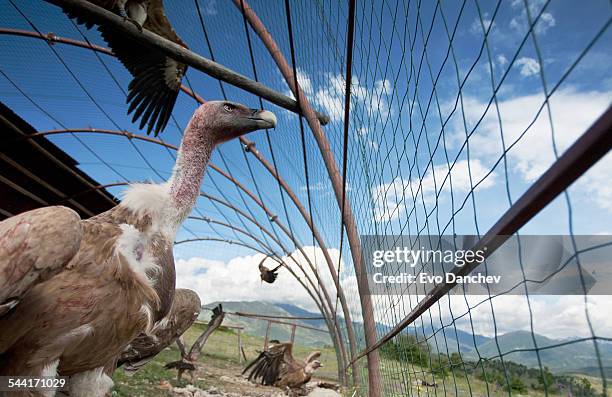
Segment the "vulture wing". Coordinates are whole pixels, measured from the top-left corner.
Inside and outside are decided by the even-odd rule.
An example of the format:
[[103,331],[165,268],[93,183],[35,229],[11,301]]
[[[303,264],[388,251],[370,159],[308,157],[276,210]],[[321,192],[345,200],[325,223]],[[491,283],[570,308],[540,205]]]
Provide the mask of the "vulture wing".
[[75,255],[79,249],[83,232],[79,215],[74,211],[65,207],[56,206],[41,208],[20,214],[0,222],[0,317],[19,303],[21,297],[35,285],[50,278],[61,271]]
[[305,361],[305,363],[309,363],[321,357],[321,352],[319,351],[313,351],[315,352],[311,352],[307,357]]
[[243,374],[250,370],[248,378],[251,381],[257,381],[261,378],[260,383],[263,385],[274,385],[281,375],[286,365],[294,361],[291,354],[292,348],[292,343],[284,343],[275,345],[268,350],[260,353],[259,356],[244,369]]
[[161,351],[176,341],[193,323],[199,314],[201,306],[200,300],[197,294],[193,291],[186,289],[176,289],[175,296],[169,314],[157,323],[150,334],[140,334],[124,351],[118,360],[117,367],[124,365],[125,371],[130,374],[135,372],[152,359]]
[[[97,28],[104,39],[120,61],[126,67],[133,77],[128,87],[128,96],[126,102],[129,103],[128,114],[133,113],[132,123],[140,118],[140,129],[147,125],[147,135],[153,131],[156,136],[164,129],[171,116],[181,85],[182,77],[186,74],[187,66],[174,60],[155,50],[125,36],[106,26],[102,25]],[[175,32],[165,14],[162,0],[149,0],[146,19],[143,25],[144,28],[186,48],[188,47]],[[85,24],[88,28],[93,26],[93,21],[78,15],[76,11],[64,8],[64,12],[70,17],[75,18],[78,23]],[[119,14],[116,6],[117,0],[94,0],[93,3]]]
[[[135,78],[129,83],[127,103],[129,103],[128,114],[134,112],[132,122],[140,119],[140,130],[147,124],[147,133],[154,131],[156,136],[165,128],[175,104],[181,85],[181,81],[187,70],[187,66],[172,59],[159,52],[145,46],[138,42],[127,38],[101,25],[98,29],[113,51],[119,59]],[[142,27],[157,34],[186,48],[186,45],[175,32],[165,14],[162,0],[150,0],[147,11],[147,19]]]

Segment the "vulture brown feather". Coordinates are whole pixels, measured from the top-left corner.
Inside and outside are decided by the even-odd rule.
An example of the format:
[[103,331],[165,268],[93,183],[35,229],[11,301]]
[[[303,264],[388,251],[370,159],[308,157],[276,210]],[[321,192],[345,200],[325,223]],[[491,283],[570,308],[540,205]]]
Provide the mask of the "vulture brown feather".
[[[18,298],[18,304],[0,317],[0,374],[8,376],[53,376],[58,375],[69,376],[70,396],[104,396],[113,384],[105,372],[140,333],[151,333],[156,324],[169,314],[175,292],[175,272],[172,249],[177,230],[190,213],[199,196],[202,179],[210,157],[216,145],[255,130],[275,127],[276,117],[270,112],[250,109],[242,105],[225,101],[214,101],[203,104],[196,110],[185,131],[172,175],[167,182],[160,184],[134,184],[129,187],[119,205],[90,219],[80,221],[72,211],[56,207],[26,213],[3,222],[1,227],[12,232],[17,239],[0,239],[0,272],[9,276],[12,284],[19,285],[46,266],[61,270],[52,276],[45,275],[21,290],[19,297],[9,291],[7,298]],[[54,244],[62,241],[67,238],[67,244]]]
[[320,353],[318,351],[311,353],[306,360],[300,361],[293,358],[292,353],[293,343],[283,343],[272,346],[267,350],[260,353],[258,357],[244,369],[243,374],[249,371],[248,380],[259,382],[263,385],[271,385],[283,388],[296,389],[303,386],[310,381],[315,371],[323,365],[318,360]]
[[201,308],[201,302],[198,296],[194,291],[186,289],[177,289],[168,315],[154,325],[153,330],[149,333],[142,333],[128,345],[119,358],[117,363],[117,367],[123,366],[126,373],[130,374],[134,373],[151,360],[160,352],[172,344],[192,325],[199,315]]
[[[146,127],[148,135],[153,131],[156,136],[163,131],[169,120],[180,90],[182,79],[186,72],[187,65],[176,61],[162,53],[124,35],[105,25],[100,25],[97,29],[120,61],[133,76],[133,80],[129,83],[126,101],[129,105],[128,114],[133,114],[132,122],[140,121],[139,129]],[[115,13],[126,17],[139,26],[186,48],[187,46],[174,30],[165,13],[163,0],[90,0],[90,2]],[[78,10],[64,9],[68,16],[76,19],[77,23],[84,24],[90,29],[95,22],[79,14]]]

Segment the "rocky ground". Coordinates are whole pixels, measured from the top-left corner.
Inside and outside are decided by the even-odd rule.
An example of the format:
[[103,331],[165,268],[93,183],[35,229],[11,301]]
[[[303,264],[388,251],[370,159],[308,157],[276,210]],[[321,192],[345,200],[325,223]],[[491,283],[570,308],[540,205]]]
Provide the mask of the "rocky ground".
[[264,386],[253,383],[241,376],[235,375],[235,372],[230,370],[207,366],[198,368],[196,376],[198,384],[215,385],[202,388],[189,384],[183,387],[174,387],[168,382],[161,381],[158,387],[166,389],[172,396],[183,397],[239,397],[243,396],[258,397],[278,397],[290,395],[295,396],[328,397],[340,397],[341,395],[337,391],[327,388],[319,387],[319,382],[315,380],[306,385],[303,389],[297,392],[284,391],[276,387]]

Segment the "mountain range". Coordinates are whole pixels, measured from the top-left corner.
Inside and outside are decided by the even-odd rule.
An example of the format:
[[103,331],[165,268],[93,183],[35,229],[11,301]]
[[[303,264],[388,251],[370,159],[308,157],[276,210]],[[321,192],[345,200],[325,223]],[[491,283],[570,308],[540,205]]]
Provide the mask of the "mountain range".
[[[465,361],[476,361],[480,358],[491,359],[499,359],[500,353],[505,361],[510,361],[530,367],[547,366],[552,372],[599,374],[599,364],[593,341],[574,338],[559,340],[521,330],[505,333],[493,338],[464,331],[449,327],[434,333],[432,327],[409,328],[403,332],[415,334],[421,340],[425,337],[431,347],[431,351],[450,354],[460,351]],[[257,301],[253,302],[242,301],[238,302],[221,302],[226,312],[254,313],[273,316],[320,317],[320,314],[311,312],[290,304],[281,304]],[[243,326],[246,333],[258,336],[265,336],[268,321],[246,317],[227,315],[224,324]],[[296,332],[296,343],[314,346],[331,345],[331,340],[327,334],[310,329],[298,328]],[[598,346],[601,363],[606,374],[612,374],[612,342],[599,341]],[[290,340],[291,326],[282,324],[272,324],[270,328],[270,338],[285,341]],[[327,331],[324,320],[280,320],[287,322],[291,322]],[[381,335],[390,330],[389,326],[377,323],[378,334]],[[206,322],[210,316],[210,311],[203,309],[200,319]],[[358,340],[363,340],[359,334],[362,328],[359,323],[354,325]],[[202,307],[210,309],[220,302],[213,302]],[[538,348],[539,359],[535,349],[534,338]]]

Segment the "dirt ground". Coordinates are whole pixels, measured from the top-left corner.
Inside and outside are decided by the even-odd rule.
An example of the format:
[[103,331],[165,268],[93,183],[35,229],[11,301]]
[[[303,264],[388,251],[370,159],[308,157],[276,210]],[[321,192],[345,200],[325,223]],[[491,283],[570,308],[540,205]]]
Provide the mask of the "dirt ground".
[[199,365],[194,376],[193,385],[187,372],[183,376],[183,380],[179,382],[174,379],[162,379],[155,387],[160,391],[166,391],[168,396],[195,397],[207,397],[212,396],[219,397],[223,396],[232,397],[248,396],[253,397],[277,397],[291,395],[305,395],[313,397],[340,397],[341,394],[333,390],[317,387],[318,380],[314,378],[300,394],[289,393],[279,388],[259,385],[251,382],[241,375],[242,367],[230,361],[206,356],[205,362]]

